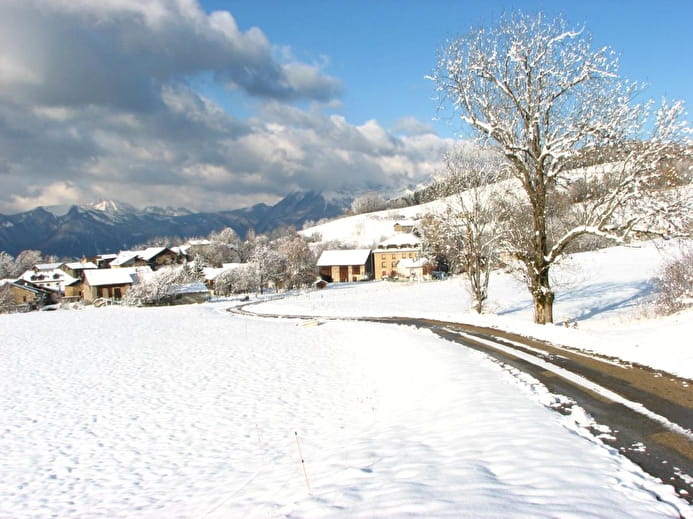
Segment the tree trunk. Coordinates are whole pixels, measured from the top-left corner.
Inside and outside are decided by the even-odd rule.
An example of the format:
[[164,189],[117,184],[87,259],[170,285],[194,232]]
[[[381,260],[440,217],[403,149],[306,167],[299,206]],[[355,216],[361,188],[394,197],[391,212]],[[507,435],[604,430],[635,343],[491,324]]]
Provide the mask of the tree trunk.
[[533,276],[531,280],[532,284],[532,292],[534,307],[534,319],[535,323],[542,324],[553,323],[553,311],[554,293],[551,289],[549,281],[549,271],[548,266],[539,274]]

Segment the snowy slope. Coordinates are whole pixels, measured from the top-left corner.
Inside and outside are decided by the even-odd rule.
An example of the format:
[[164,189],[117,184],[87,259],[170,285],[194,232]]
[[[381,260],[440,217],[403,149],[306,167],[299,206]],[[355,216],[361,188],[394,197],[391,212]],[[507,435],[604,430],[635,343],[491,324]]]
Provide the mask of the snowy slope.
[[436,201],[420,205],[343,217],[318,225],[303,229],[300,234],[306,237],[319,236],[321,241],[328,241],[337,240],[355,248],[372,247],[378,242],[388,238],[395,234],[394,225],[398,222],[420,217],[428,212],[438,210],[443,207],[443,202]]

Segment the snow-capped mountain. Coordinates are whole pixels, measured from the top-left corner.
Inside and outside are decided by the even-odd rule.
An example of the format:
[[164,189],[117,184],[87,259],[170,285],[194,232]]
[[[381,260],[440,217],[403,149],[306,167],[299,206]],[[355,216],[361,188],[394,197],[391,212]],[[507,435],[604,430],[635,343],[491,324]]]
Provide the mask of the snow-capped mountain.
[[174,239],[183,239],[196,236],[204,236],[227,227],[233,228],[239,236],[245,236],[249,229],[264,233],[283,226],[293,225],[300,228],[305,221],[336,217],[343,213],[345,206],[326,200],[320,192],[298,192],[290,194],[273,206],[258,204],[248,208],[206,213],[196,213],[180,208],[162,208],[150,207],[143,210],[138,210],[126,203],[106,200],[82,206],[72,206],[64,212],[53,206],[50,210],[40,207],[30,211],[13,215],[0,215],[0,250],[16,255],[23,250],[34,249],[44,253],[64,257],[72,257],[112,252],[133,247],[155,237],[165,236]]

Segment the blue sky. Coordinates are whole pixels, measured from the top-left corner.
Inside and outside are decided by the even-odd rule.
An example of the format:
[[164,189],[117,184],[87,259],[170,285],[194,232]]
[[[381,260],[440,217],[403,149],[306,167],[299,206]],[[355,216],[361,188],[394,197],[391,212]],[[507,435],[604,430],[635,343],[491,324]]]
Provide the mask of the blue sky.
[[[463,34],[471,27],[493,24],[503,12],[518,9],[564,15],[575,27],[583,26],[592,33],[595,44],[609,46],[621,54],[621,73],[629,79],[648,82],[647,96],[659,99],[663,96],[685,100],[688,106],[693,98],[693,2],[684,0],[644,1],[583,0],[579,1],[441,1],[419,2],[403,0],[334,2],[316,1],[282,2],[258,0],[252,2],[208,0],[201,3],[206,10],[230,9],[242,30],[258,25],[275,45],[288,45],[301,60],[318,63],[325,56],[329,62],[324,71],[339,78],[344,84],[343,109],[351,123],[360,124],[373,117],[390,129],[400,117],[411,116],[429,124],[435,115],[432,84],[423,77],[434,68],[437,50],[443,46],[447,38]],[[440,124],[435,127],[442,132],[452,131],[448,124]]]
[[424,77],[435,68],[437,52],[447,39],[495,22],[502,12],[517,9],[563,15],[575,27],[585,26],[597,45],[608,45],[621,54],[622,76],[649,83],[647,97],[684,100],[689,108],[692,101],[693,1],[555,1],[493,2],[436,0],[425,2],[383,0],[378,2],[167,0],[3,0],[0,4],[0,213],[11,214],[38,206],[65,205],[108,199],[124,200],[136,206],[183,206],[195,210],[233,209],[260,202],[273,203],[294,190],[331,191],[400,190],[428,183],[440,167],[440,155],[459,135],[459,127],[435,119],[434,85]]

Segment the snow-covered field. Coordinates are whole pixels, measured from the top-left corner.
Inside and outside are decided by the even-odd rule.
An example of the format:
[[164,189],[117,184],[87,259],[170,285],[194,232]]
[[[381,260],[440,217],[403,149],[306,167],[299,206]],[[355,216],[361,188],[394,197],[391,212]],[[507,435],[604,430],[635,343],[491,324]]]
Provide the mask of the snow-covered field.
[[[428,332],[405,327],[338,321],[307,327],[294,320],[240,317],[226,312],[231,301],[192,306],[136,309],[116,307],[0,316],[0,518],[49,517],[290,517],[294,518],[353,517],[504,517],[693,517],[693,509],[677,497],[671,487],[654,480],[586,431],[589,418],[577,412],[567,418],[545,407],[555,399],[533,381]],[[639,303],[651,291],[651,277],[661,259],[657,250],[647,245],[639,250],[612,249],[579,256],[559,274],[557,320],[579,321],[578,328],[531,326],[531,310],[524,288],[507,275],[493,278],[491,307],[498,315],[481,316],[483,324],[502,325],[651,364],[691,377],[691,312],[668,319],[645,320]],[[335,286],[257,305],[258,311],[347,315],[411,315],[470,320],[462,280],[416,284],[382,282]]]

